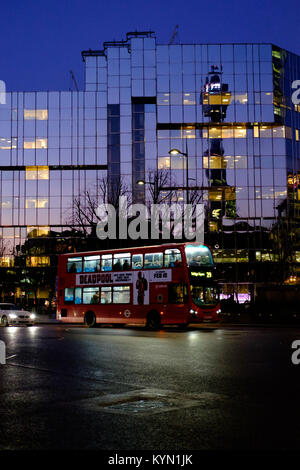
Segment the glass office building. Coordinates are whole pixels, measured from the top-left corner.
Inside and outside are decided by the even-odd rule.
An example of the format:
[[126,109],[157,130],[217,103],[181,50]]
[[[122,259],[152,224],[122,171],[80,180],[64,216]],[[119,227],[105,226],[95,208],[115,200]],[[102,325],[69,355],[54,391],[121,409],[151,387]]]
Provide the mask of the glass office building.
[[[102,50],[82,51],[85,70],[85,91],[37,92],[7,92],[6,103],[0,105],[1,247],[1,272],[2,298],[48,299],[55,295],[55,276],[57,253],[90,248],[93,244],[81,235],[91,234],[88,223],[85,231],[74,216],[74,200],[87,191],[100,196],[102,180],[119,181],[131,190],[134,201],[143,202],[148,195],[147,185],[140,187],[136,181],[146,180],[152,172],[162,171],[177,188],[177,198],[183,201],[188,197],[186,187],[197,187],[206,209],[205,242],[212,250],[225,297],[235,289],[241,300],[248,299],[257,285],[267,282],[300,283],[299,209],[300,205],[300,106],[292,103],[292,82],[300,78],[300,57],[271,44],[181,44],[159,45],[153,32],[128,33],[124,41],[104,42]],[[188,158],[168,153],[173,147],[188,154]]]

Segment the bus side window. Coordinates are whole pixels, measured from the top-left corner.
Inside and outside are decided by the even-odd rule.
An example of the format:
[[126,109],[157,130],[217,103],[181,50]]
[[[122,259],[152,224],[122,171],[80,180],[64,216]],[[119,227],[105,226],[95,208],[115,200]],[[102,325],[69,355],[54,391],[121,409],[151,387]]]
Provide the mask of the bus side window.
[[117,253],[119,254],[115,254],[113,260],[113,270],[115,271],[128,270],[130,269],[131,257],[130,253]]
[[74,289],[72,288],[65,288],[64,293],[64,303],[73,303],[74,301]]
[[135,254],[133,255],[132,256],[132,269],[142,269],[143,267],[143,255],[141,254]]
[[157,268],[155,269],[162,268],[163,266],[163,253],[148,253],[146,254],[145,255],[145,259],[144,266],[146,269],[151,268]]
[[167,267],[173,267],[182,266],[182,260],[180,250],[176,249],[167,249],[169,250],[165,250],[165,259],[164,266]]
[[106,255],[102,255],[101,266],[101,271],[111,271],[112,269],[112,255],[110,254]]
[[99,303],[100,298],[99,297],[99,288],[97,287],[86,287],[84,288],[83,289],[83,304],[95,304]]
[[98,255],[94,256],[85,256],[84,259],[84,265],[83,272],[99,272],[100,270],[100,256]]
[[75,290],[75,304],[77,304],[77,305],[82,303],[82,288],[80,287],[76,287]]
[[101,296],[100,298],[101,304],[110,304],[112,301],[112,288],[110,287],[101,287]]
[[67,263],[67,272],[70,273],[77,273],[82,272],[82,258],[80,257],[74,257],[72,258],[68,258]]
[[113,286],[113,303],[122,304],[129,304],[130,302],[130,286]]

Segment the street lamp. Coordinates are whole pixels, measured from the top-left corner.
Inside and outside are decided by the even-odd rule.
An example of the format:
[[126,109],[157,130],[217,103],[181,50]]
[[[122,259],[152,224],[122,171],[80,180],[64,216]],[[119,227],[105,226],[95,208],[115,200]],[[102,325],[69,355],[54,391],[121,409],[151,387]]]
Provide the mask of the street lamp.
[[189,203],[189,191],[188,187],[189,185],[188,166],[188,156],[187,145],[187,141],[186,143],[186,152],[183,152],[175,148],[171,149],[169,152],[170,155],[180,155],[186,158],[186,197],[186,201],[188,205]]
[[156,178],[155,179],[154,181],[137,180],[136,183],[137,185],[142,186],[146,185],[147,184],[154,186],[154,194],[155,204],[157,200],[159,195],[159,191],[162,189],[158,186],[158,182]]

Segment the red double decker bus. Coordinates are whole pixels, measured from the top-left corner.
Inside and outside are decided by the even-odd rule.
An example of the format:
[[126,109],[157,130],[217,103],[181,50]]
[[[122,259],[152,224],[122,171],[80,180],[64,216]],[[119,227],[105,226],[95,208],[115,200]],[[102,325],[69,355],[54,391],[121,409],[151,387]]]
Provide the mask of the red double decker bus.
[[67,254],[59,255],[57,289],[57,318],[65,322],[84,323],[89,327],[105,323],[121,326],[127,324],[142,324],[152,329],[157,329],[164,325],[176,324],[182,326],[194,323],[218,320],[219,306],[217,288],[214,278],[214,265],[210,250],[205,246],[198,243],[179,243],[117,250]]

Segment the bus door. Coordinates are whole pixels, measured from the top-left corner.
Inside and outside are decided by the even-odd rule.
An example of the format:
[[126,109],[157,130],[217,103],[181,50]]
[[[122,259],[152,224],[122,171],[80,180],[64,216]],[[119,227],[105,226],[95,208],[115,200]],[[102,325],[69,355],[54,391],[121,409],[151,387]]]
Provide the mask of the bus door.
[[188,302],[189,298],[188,293],[188,284],[181,282],[175,282],[168,285],[168,301],[167,310],[166,314],[169,320],[175,323],[177,322],[180,323],[185,321],[185,317],[187,313],[188,309]]

